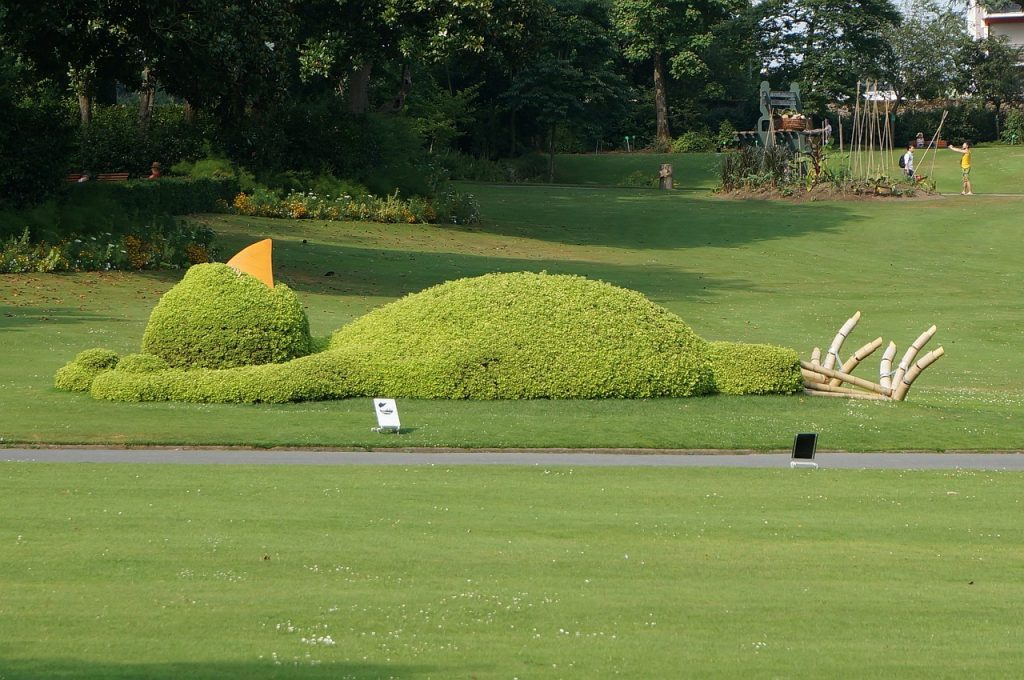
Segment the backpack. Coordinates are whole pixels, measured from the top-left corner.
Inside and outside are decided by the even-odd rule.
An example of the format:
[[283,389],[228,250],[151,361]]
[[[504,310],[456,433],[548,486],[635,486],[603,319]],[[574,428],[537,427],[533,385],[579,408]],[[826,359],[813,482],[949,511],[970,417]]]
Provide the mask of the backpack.
[[906,168],[905,155],[906,154],[899,156],[899,160],[898,162],[899,166],[902,170]]

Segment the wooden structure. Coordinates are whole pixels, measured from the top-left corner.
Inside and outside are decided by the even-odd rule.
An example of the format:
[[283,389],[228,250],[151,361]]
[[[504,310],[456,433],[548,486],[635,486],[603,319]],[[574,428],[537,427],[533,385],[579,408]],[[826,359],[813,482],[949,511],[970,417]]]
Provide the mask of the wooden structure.
[[919,336],[907,350],[896,369],[892,371],[892,362],[897,352],[897,344],[890,342],[881,359],[879,382],[875,383],[853,375],[853,370],[882,345],[883,339],[879,337],[860,348],[844,362],[840,362],[840,351],[845,340],[856,326],[862,314],[858,311],[840,328],[823,359],[820,348],[814,347],[810,361],[800,361],[804,384],[804,393],[808,395],[890,401],[903,401],[915,380],[926,368],[944,355],[944,350],[941,346],[915,361],[919,352],[936,332],[936,326],[932,326]]
[[764,147],[782,145],[797,153],[807,151],[810,145],[808,137],[813,134],[811,122],[803,113],[799,84],[791,83],[788,90],[772,90],[768,81],[761,81],[759,91],[759,106],[761,114],[755,130],[737,131],[734,136],[734,142],[742,145],[752,145]]

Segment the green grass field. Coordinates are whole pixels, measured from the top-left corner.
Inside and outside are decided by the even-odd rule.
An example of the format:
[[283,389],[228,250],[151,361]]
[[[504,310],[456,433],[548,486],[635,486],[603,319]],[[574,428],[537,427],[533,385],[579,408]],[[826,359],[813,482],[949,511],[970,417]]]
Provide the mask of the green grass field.
[[[1022,589],[1019,473],[613,468],[180,466],[1,464],[0,469],[0,680],[47,678],[524,678],[1013,677],[1024,662],[1017,604]],[[0,276],[0,331],[6,343],[0,374],[0,444],[125,444],[366,447],[787,448],[797,430],[819,431],[821,450],[1020,449],[1024,375],[1019,357],[1021,198],[988,196],[841,203],[728,201],[705,192],[599,188],[635,171],[636,156],[558,159],[579,186],[475,186],[486,220],[476,227],[314,223],[208,215],[227,256],[258,238],[274,237],[276,275],[300,293],[317,336],[397,297],[458,276],[521,270],[582,274],[641,291],[680,315],[704,338],[791,345],[806,357],[858,309],[865,315],[843,354],[879,335],[904,347],[932,322],[948,355],[927,371],[901,405],[799,397],[720,397],[653,401],[399,402],[406,433],[376,436],[369,400],[270,406],[104,403],[52,389],[53,372],[83,348],[137,351],[150,310],[182,272]],[[1003,168],[990,186],[1010,186],[1021,169],[1012,148],[978,151],[977,190],[985,193],[981,168]],[[706,156],[674,161],[710,187]]]
[[[857,309],[864,316],[843,354],[880,335],[903,349],[933,322],[940,328],[932,346],[943,345],[948,355],[926,372],[901,405],[799,397],[711,398],[641,402],[402,402],[399,408],[408,431],[395,438],[371,433],[372,409],[362,401],[266,406],[104,403],[52,389],[53,372],[83,349],[99,346],[126,353],[138,350],[146,320],[160,295],[180,278],[181,272],[0,276],[0,328],[8,342],[0,373],[3,444],[83,443],[375,447],[398,446],[515,447],[787,448],[796,430],[817,430],[823,450],[1016,449],[1024,439],[1020,415],[1024,381],[1019,357],[1021,200],[1014,197],[948,197],[910,201],[808,202],[732,201],[704,193],[573,187],[475,185],[486,221],[474,227],[322,223],[219,216],[205,217],[218,232],[225,256],[262,237],[274,237],[276,276],[294,288],[307,305],[314,334],[327,335],[352,318],[400,296],[449,279],[495,271],[537,270],[581,274],[640,291],[679,314],[704,338],[773,343],[792,347],[808,358],[812,346],[826,347],[839,326]],[[877,357],[857,371],[877,375]]]
[[903,678],[1012,677],[1024,663],[1024,642],[1017,603],[1024,594],[1019,571],[1024,555],[1018,474],[933,472],[455,467],[366,468],[7,464],[0,467],[0,678],[34,678],[578,678],[897,677]]
[[[661,163],[672,163],[675,186],[680,189],[712,189],[720,184],[719,169],[721,154],[678,154],[608,153],[600,154],[558,156],[556,160],[556,182],[570,184],[620,186],[636,184],[640,176],[648,177],[655,185]],[[1024,194],[1020,179],[1024,174],[1024,146],[981,146],[973,150],[971,176],[975,192],[979,194]],[[914,152],[917,173],[935,180],[939,193],[959,194],[961,190],[960,156],[946,149]],[[827,163],[835,171],[850,166],[849,154],[832,149],[828,154]],[[876,161],[891,177],[899,176],[898,158],[903,150],[897,148],[887,162],[883,162],[880,154]]]

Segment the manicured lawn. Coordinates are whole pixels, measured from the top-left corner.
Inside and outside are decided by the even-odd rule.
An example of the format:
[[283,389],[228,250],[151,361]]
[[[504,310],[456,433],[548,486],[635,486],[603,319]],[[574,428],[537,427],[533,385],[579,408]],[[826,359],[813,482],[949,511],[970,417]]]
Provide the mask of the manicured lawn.
[[[364,446],[787,448],[797,430],[819,430],[821,448],[856,450],[943,449],[1016,449],[1024,439],[1020,410],[1024,397],[1024,372],[1019,358],[1021,201],[1016,198],[950,196],[933,200],[793,203],[725,200],[710,195],[591,187],[473,186],[482,204],[486,222],[474,227],[321,223],[217,216],[206,218],[220,234],[225,256],[265,235],[274,238],[277,277],[296,289],[307,305],[314,334],[325,335],[373,307],[444,280],[494,271],[539,270],[580,274],[636,289],[681,315],[703,338],[790,345],[807,358],[813,346],[826,346],[845,319],[859,309],[864,318],[843,351],[845,355],[879,335],[897,342],[901,353],[932,322],[940,328],[931,346],[944,345],[947,355],[924,374],[903,404],[878,404],[798,397],[688,399],[645,402],[403,402],[399,408],[409,431],[395,438],[371,434],[372,410],[364,400],[271,407],[104,403],[52,389],[53,372],[82,349],[99,346],[126,353],[138,350],[147,317],[160,295],[179,279],[181,272],[0,276],[0,328],[8,344],[0,372],[3,443],[243,444],[261,446]],[[869,378],[877,372],[877,357],[857,371]]]
[[902,678],[1013,677],[1024,662],[1024,644],[1019,611],[1024,535],[1018,521],[1020,474],[933,472],[457,467],[366,468],[2,464],[0,473],[0,674],[7,680],[30,678],[455,678],[898,677]]
[[[655,183],[661,163],[672,163],[676,188],[684,189],[712,189],[720,184],[719,167],[722,154],[682,154],[609,153],[601,154],[557,156],[556,161],[556,182],[587,185],[637,185],[642,175]],[[1024,146],[982,146],[973,150],[971,176],[975,191],[980,194],[1003,193],[1017,194],[1024,193]],[[917,172],[935,179],[939,192],[960,194],[961,188],[960,156],[946,149],[924,153],[921,149],[915,152]],[[848,155],[833,149],[828,156],[829,166],[834,170],[845,168],[849,162]],[[891,159],[885,163],[878,159],[883,171],[894,177],[899,176],[898,157],[902,150],[896,149]]]

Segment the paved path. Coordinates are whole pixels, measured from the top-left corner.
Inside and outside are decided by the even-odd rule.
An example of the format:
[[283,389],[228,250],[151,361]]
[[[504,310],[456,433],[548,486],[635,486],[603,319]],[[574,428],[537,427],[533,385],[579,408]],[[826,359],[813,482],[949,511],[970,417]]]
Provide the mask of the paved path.
[[[103,449],[50,448],[46,449],[0,449],[0,462],[131,463],[161,464],[330,465],[481,465],[642,467],[700,467],[787,468],[790,454],[772,453],[745,453],[683,452],[670,454],[653,452],[523,452],[519,451],[425,452],[361,452],[282,450],[146,449]],[[819,453],[815,459],[821,468],[840,469],[927,469],[1024,470],[1024,453],[961,453]]]

